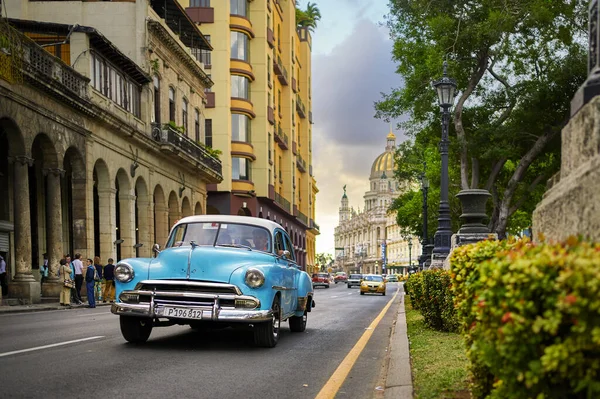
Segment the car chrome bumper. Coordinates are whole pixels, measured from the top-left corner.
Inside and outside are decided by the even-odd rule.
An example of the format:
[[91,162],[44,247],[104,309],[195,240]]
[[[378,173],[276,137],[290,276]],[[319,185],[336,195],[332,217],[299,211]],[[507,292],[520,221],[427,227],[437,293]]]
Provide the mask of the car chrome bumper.
[[[190,319],[201,321],[234,322],[262,322],[272,320],[273,314],[271,310],[220,308],[200,306],[177,305],[178,308],[185,309],[202,310],[202,318],[198,319]],[[112,314],[153,318],[170,318],[163,315],[164,305],[155,304],[129,304],[120,302],[112,304],[111,310]]]

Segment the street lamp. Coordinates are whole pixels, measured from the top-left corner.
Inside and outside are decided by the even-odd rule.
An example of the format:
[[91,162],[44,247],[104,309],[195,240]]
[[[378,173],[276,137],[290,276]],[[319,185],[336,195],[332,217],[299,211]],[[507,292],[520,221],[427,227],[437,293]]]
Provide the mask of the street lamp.
[[439,150],[441,157],[441,176],[440,199],[438,222],[438,228],[434,237],[434,246],[433,253],[435,258],[440,261],[446,258],[450,251],[451,234],[451,224],[450,209],[448,199],[448,171],[449,131],[450,110],[454,102],[456,87],[456,82],[447,76],[447,62],[444,60],[443,69],[443,77],[439,80],[433,83],[438,95],[439,104],[442,110],[442,133],[441,140],[439,144]]
[[424,168],[423,172],[421,176],[421,188],[423,195],[423,212],[422,210],[423,218],[422,247],[422,254],[419,260],[419,265],[422,270],[429,265],[431,261],[430,245],[428,243],[428,206],[427,202],[429,185],[429,181],[426,176],[426,161],[423,162]]
[[412,266],[412,260],[411,255],[412,245],[413,247],[412,241],[409,236],[408,246],[409,252],[409,270]]

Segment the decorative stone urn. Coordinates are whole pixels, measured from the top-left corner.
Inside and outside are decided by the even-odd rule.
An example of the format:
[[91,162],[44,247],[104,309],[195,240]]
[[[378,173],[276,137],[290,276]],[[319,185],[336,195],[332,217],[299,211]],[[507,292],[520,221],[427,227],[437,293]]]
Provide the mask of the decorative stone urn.
[[463,222],[458,233],[459,235],[470,234],[487,234],[491,232],[484,223],[488,217],[486,213],[486,204],[491,195],[487,190],[479,189],[469,189],[460,191],[456,196],[461,201],[462,209],[462,214],[460,218]]

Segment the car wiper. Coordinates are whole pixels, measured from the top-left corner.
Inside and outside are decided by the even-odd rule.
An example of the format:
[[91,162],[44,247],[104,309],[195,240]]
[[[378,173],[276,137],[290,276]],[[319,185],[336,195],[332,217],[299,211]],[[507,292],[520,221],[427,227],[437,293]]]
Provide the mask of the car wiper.
[[230,247],[237,248],[245,248],[251,251],[254,250],[250,247],[245,245],[239,244],[216,244],[216,246]]

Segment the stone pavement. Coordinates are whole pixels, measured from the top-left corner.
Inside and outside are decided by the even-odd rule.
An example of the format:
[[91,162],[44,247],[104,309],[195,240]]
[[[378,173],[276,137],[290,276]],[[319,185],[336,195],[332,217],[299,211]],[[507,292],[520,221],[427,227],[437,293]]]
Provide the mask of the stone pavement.
[[[384,399],[412,399],[413,395],[412,377],[410,361],[409,346],[405,313],[404,300],[404,293],[401,293],[400,303],[396,320],[393,327],[389,345],[389,361],[387,371],[384,393]],[[62,308],[58,302],[49,302],[40,304],[26,305],[0,305],[0,314],[55,310],[68,310],[68,308]],[[95,306],[109,306],[110,303],[97,302]],[[85,305],[72,305],[72,309],[81,308],[85,308]],[[47,298],[46,301],[51,301],[51,298]]]

